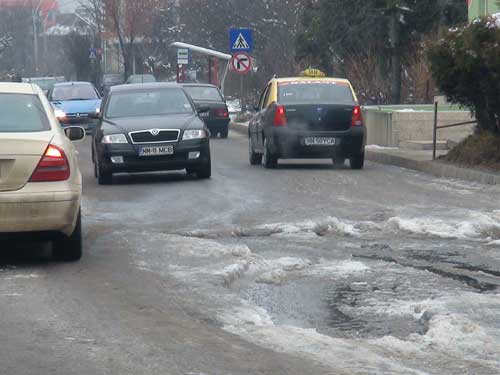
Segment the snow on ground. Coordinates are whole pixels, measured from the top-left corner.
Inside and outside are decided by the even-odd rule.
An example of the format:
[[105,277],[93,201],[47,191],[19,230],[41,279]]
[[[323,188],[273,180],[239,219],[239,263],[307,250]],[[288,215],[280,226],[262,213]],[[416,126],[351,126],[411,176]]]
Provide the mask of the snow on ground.
[[386,147],[373,144],[369,145],[366,145],[366,150],[399,150],[399,148],[395,147]]
[[[354,259],[314,259],[314,241],[310,241],[310,259],[295,255],[280,256],[256,253],[249,246],[241,244],[237,237],[253,236],[274,237],[273,241],[297,241],[293,236],[309,238],[331,237],[333,242],[346,241],[358,241],[375,234],[388,238],[453,239],[464,241],[480,241],[491,246],[500,246],[500,209],[488,212],[462,209],[445,212],[433,212],[427,217],[417,216],[411,209],[401,208],[374,220],[356,221],[331,217],[319,218],[291,223],[274,223],[248,228],[197,231],[183,234],[144,233],[130,245],[138,251],[134,254],[136,267],[173,276],[194,288],[206,301],[200,303],[206,313],[216,318],[226,330],[258,345],[277,351],[303,356],[331,366],[335,373],[364,374],[425,374],[429,373],[458,374],[474,367],[476,375],[500,373],[500,322],[497,314],[500,309],[500,295],[474,293],[454,280],[445,286],[438,276],[416,269],[411,269],[378,261],[361,261]],[[388,335],[360,338],[353,333],[352,337],[339,337],[323,334],[310,326],[275,322],[270,312],[258,304],[240,296],[237,283],[250,284],[260,288],[281,288],[301,280],[329,280],[333,288],[345,282],[355,292],[353,304],[334,305],[340,312],[354,319],[386,318],[389,323],[398,315],[419,322],[424,331],[397,336]],[[372,289],[373,285],[385,284],[384,289]],[[154,242],[154,246],[149,245],[144,248],[144,241]]]

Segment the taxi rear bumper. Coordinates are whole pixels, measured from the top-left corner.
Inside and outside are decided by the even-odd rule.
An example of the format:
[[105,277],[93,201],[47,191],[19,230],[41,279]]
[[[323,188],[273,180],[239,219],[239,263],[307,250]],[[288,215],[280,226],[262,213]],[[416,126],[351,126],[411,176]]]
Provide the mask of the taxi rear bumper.
[[[329,131],[315,132],[296,130],[285,128],[271,128],[269,132],[266,136],[269,150],[275,157],[284,159],[289,158],[349,158],[359,155],[364,152],[366,141],[366,129],[363,125],[357,127],[353,127],[345,131]],[[306,138],[335,138],[335,145],[306,145]]]

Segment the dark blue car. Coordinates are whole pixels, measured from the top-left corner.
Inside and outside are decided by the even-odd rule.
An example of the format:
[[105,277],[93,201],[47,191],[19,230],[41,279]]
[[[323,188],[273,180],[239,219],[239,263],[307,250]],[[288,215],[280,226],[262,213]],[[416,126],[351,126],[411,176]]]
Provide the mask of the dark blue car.
[[59,120],[62,126],[77,125],[81,126],[89,130],[93,130],[96,124],[95,113],[99,112],[101,104],[101,97],[94,85],[88,82],[67,82],[55,84],[48,94],[48,97],[54,108],[56,116]]

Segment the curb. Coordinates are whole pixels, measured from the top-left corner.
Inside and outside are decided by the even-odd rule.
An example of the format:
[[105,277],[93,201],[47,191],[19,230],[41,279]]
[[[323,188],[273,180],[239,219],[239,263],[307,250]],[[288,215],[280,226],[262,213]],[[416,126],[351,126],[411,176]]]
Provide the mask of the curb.
[[[366,150],[366,159],[377,163],[395,166],[427,173],[436,177],[458,179],[490,185],[500,185],[500,174],[484,172],[456,166],[438,161],[420,161],[401,156],[380,152]],[[241,134],[248,135],[248,127],[239,123],[231,122],[230,129]]]
[[396,155],[393,155],[381,152],[377,152],[366,150],[366,159],[375,162],[382,164],[391,165],[414,170],[430,174],[438,177],[458,179],[490,185],[500,185],[500,174],[484,172],[456,166],[438,161],[419,161]]
[[248,127],[239,123],[231,122],[229,126],[229,129],[237,132],[243,134],[248,135]]

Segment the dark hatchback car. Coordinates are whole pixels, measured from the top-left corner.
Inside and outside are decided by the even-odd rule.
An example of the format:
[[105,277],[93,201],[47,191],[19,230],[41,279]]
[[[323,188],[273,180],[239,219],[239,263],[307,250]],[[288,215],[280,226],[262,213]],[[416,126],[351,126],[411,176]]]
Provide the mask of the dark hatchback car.
[[272,79],[262,94],[256,114],[249,123],[249,155],[252,166],[263,162],[266,168],[276,168],[279,159],[296,158],[330,158],[336,163],[342,164],[349,158],[351,169],[362,169],[364,164],[364,155],[366,139],[366,129],[364,125],[361,110],[351,85],[348,80],[331,78],[301,78],[288,78]]
[[230,121],[228,108],[222,94],[216,86],[207,84],[183,84],[185,89],[191,97],[197,107],[208,107],[209,111],[202,114],[202,116],[210,131],[213,136],[220,134],[221,138],[228,138],[229,125]]
[[203,179],[211,177],[211,162],[209,140],[209,132],[198,113],[209,110],[201,107],[196,111],[196,107],[181,85],[164,83],[155,83],[151,84],[131,84],[112,87],[102,106],[99,122],[93,139],[92,152],[95,173],[99,184],[111,184],[113,173],[131,173],[187,169],[187,173],[196,173],[197,177]]

